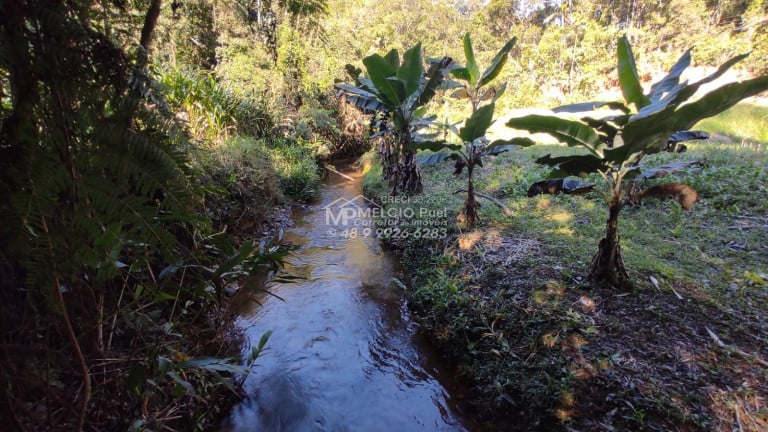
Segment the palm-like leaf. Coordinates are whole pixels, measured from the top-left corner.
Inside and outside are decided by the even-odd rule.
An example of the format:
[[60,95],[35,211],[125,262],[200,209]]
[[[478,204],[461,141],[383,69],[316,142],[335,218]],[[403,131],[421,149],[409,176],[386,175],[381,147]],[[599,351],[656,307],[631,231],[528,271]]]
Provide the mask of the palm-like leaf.
[[596,157],[602,158],[605,145],[601,140],[597,132],[589,126],[579,121],[565,119],[555,116],[533,114],[533,115],[510,119],[506,124],[509,127],[526,130],[532,133],[546,133],[554,137],[560,141],[570,146],[580,146],[586,148]]
[[651,102],[656,102],[660,100],[664,94],[669,92],[679,84],[679,80],[682,73],[691,63],[691,51],[689,48],[670,70],[668,74],[658,82],[653,84],[650,92],[648,96]]
[[491,103],[480,108],[473,113],[470,118],[467,119],[463,128],[460,128],[459,135],[463,141],[471,143],[476,139],[484,136],[487,130],[492,123],[495,104]]
[[396,80],[390,79],[395,75],[396,71],[387,59],[377,54],[374,54],[363,59],[363,63],[366,68],[369,77],[383,102],[392,107],[399,105],[404,101],[405,86],[400,82],[399,88]]
[[625,36],[618,41],[618,67],[619,81],[623,96],[628,103],[635,104],[636,108],[639,110],[651,102],[643,92],[636,69],[635,60],[629,42]]
[[445,57],[440,60],[431,63],[425,75],[422,87],[421,87],[410,108],[412,110],[425,105],[434,97],[437,89],[442,83],[445,77],[446,71],[453,63],[450,57]]
[[497,77],[503,68],[507,61],[509,52],[510,52],[516,42],[516,37],[513,37],[501,48],[492,61],[491,65],[484,71],[477,85],[477,89],[487,84]]
[[474,86],[479,76],[479,67],[476,62],[470,36],[470,34],[466,33],[463,39],[463,47],[466,60],[466,68],[468,76],[468,81]]
[[419,88],[421,84],[424,71],[423,61],[421,51],[421,43],[418,43],[406,52],[403,57],[403,61],[396,73],[397,79],[403,82],[405,87],[405,97],[407,98],[414,94]]

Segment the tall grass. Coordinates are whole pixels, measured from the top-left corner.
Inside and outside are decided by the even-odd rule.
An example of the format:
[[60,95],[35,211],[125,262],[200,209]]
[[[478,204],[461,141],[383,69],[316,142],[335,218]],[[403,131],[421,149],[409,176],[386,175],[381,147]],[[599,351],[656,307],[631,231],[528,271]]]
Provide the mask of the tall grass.
[[263,186],[264,202],[285,197],[300,202],[308,202],[316,198],[322,188],[318,167],[314,154],[314,147],[302,141],[295,141],[284,139],[277,139],[270,141],[245,137],[236,137],[228,139],[222,146],[215,149],[211,155],[211,164],[227,174],[227,180],[230,184],[243,183],[245,187]]
[[220,82],[213,74],[187,69],[171,69],[161,73],[159,79],[169,104],[179,118],[185,120],[192,136],[196,139],[215,144],[219,144],[236,135],[245,135],[262,137],[272,130],[274,123],[266,108],[265,102],[239,96],[225,84]]

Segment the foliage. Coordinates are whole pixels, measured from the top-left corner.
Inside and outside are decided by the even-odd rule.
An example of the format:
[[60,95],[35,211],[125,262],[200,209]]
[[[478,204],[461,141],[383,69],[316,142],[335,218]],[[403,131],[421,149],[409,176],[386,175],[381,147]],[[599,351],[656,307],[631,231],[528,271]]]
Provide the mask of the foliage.
[[346,68],[355,85],[343,84],[336,84],[336,87],[347,94],[348,101],[364,111],[376,112],[383,117],[379,126],[379,135],[390,135],[392,139],[382,139],[379,150],[383,161],[385,179],[390,180],[391,194],[395,196],[398,192],[413,193],[420,193],[422,188],[418,163],[414,157],[415,152],[410,146],[416,141],[415,133],[429,124],[429,119],[425,119],[423,108],[434,96],[452,62],[448,57],[430,63],[429,69],[425,71],[420,42],[403,54],[402,63],[398,51],[393,49],[384,56],[374,54],[363,59],[363,63],[367,71],[367,77],[361,76],[362,70],[351,65]]
[[215,6],[213,2],[202,0],[188,0],[183,2],[177,10],[172,11],[173,17],[172,29],[170,33],[173,39],[169,42],[173,44],[169,52],[174,58],[173,64],[196,65],[204,69],[212,69],[217,65],[216,52],[216,46],[219,35],[215,23]]
[[185,69],[174,70],[170,69],[160,74],[159,80],[162,86],[162,90],[170,107],[180,119],[184,120],[193,138],[219,144],[231,136],[240,134],[258,137],[262,137],[271,131],[274,125],[272,115],[267,111],[265,101],[256,100],[236,95],[232,89],[218,81],[214,74]]
[[[434,154],[419,160],[436,163],[446,159],[456,160],[454,175],[459,176],[465,167],[467,168],[467,197],[459,217],[465,222],[468,229],[473,229],[478,219],[477,209],[479,205],[476,200],[473,178],[475,166],[483,167],[482,158],[499,154],[512,148],[516,145],[533,145],[532,141],[528,139],[499,140],[489,143],[485,138],[486,133],[492,124],[496,101],[504,92],[506,84],[496,87],[483,88],[499,75],[507,61],[509,52],[514,45],[516,38],[509,40],[498,52],[487,69],[481,74],[476,59],[469,32],[463,38],[463,46],[467,65],[463,67],[456,66],[451,69],[451,75],[462,82],[459,89],[453,92],[452,96],[459,99],[466,99],[471,103],[472,115],[464,121],[464,127],[457,129],[452,125],[444,125],[461,139],[462,144],[447,144],[442,141],[417,143],[414,148],[436,150],[448,149],[454,151],[448,154]],[[481,103],[488,100],[492,101],[481,107]]]
[[[321,190],[321,181],[315,156],[316,148],[307,141],[285,139],[259,140],[243,137],[236,137],[228,140],[211,154],[203,167],[213,179],[213,184],[220,184],[229,190],[229,198],[244,205],[255,212],[246,220],[240,220],[248,226],[257,222],[269,212],[271,208],[286,197],[304,203],[315,199]],[[226,210],[224,214],[238,213]],[[251,216],[258,221],[250,220]]]
[[[12,413],[13,427],[22,430],[125,430],[132,419],[142,418],[143,428],[207,428],[227,405],[220,390],[233,381],[224,375],[242,371],[230,360],[199,360],[228,352],[219,305],[224,287],[265,264],[279,265],[286,251],[248,243],[238,250],[226,236],[211,234],[212,226],[199,204],[210,189],[199,186],[191,168],[192,143],[183,124],[173,115],[163,94],[164,90],[147,66],[160,1],[152,1],[144,11],[139,6],[81,0],[40,6],[37,2],[19,1],[4,5],[0,22],[4,48],[0,53],[2,143],[0,147],[0,253],[3,342],[0,375],[3,389],[14,389],[4,397],[2,411]],[[105,16],[146,14],[139,32],[128,19],[116,33],[141,35],[141,45],[134,56],[95,26],[93,11],[104,8]],[[184,89],[189,80],[178,78],[173,101],[181,103],[183,97],[197,97],[196,103],[205,103],[212,94],[223,99],[212,103],[232,104],[233,98],[209,80]],[[227,122],[226,114],[236,118],[254,114],[231,104],[217,121]],[[195,413],[192,424],[169,414],[182,408]],[[201,109],[201,117],[220,108]]]
[[576,121],[554,115],[530,115],[509,120],[507,126],[534,132],[548,133],[569,146],[583,150],[570,155],[553,158],[549,156],[539,158],[537,162],[555,167],[552,176],[575,175],[597,172],[603,176],[608,186],[606,197],[609,208],[605,239],[601,240],[599,250],[593,259],[590,278],[598,282],[607,282],[615,286],[628,278],[620,254],[617,226],[618,219],[627,191],[624,180],[638,174],[637,166],[644,156],[664,150],[670,136],[677,131],[688,129],[702,119],[724,111],[743,99],[768,89],[768,76],[725,85],[706,94],[696,101],[688,102],[701,86],[716,79],[738,62],[744,59],[746,55],[737,56],[724,64],[713,74],[695,83],[680,82],[680,76],[691,62],[689,49],[670,70],[669,74],[653,85],[647,94],[642,90],[629,41],[623,36],[618,42],[618,75],[625,103],[592,102],[559,108],[558,112],[592,111],[605,107],[618,111],[599,118],[586,116]]

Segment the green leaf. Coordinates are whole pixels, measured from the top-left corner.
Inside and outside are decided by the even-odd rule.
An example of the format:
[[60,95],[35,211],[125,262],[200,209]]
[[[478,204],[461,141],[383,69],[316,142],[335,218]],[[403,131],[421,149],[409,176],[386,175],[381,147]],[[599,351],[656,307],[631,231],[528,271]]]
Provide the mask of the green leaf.
[[378,96],[377,95],[359,87],[343,83],[338,83],[333,86],[346,93],[368,97],[374,98]]
[[603,158],[605,145],[600,139],[599,135],[589,126],[578,121],[570,120],[554,116],[540,115],[535,114],[511,119],[505,124],[509,127],[526,130],[532,133],[546,133],[550,135],[569,146],[580,146],[586,148],[595,156],[599,158]]
[[208,370],[206,371],[226,372],[243,375],[243,374],[247,374],[248,370],[244,367],[235,363],[233,359],[228,358],[200,357],[198,358],[191,359],[180,364],[181,369],[185,369],[194,368]]
[[686,86],[680,90],[678,92],[672,104],[679,105],[686,101],[695,94],[702,85],[714,81],[728,71],[731,67],[749,56],[748,52],[730,59],[723,64],[713,73],[699,81],[690,85]]
[[404,82],[394,77],[387,78],[391,85],[394,90],[398,100],[399,100],[398,106],[407,99],[406,91],[406,87]]
[[468,80],[473,87],[476,86],[479,75],[479,68],[476,62],[472,45],[470,35],[469,33],[466,33],[463,39],[463,45],[465,56],[467,63],[466,67],[469,76],[469,80]]
[[674,118],[675,130],[688,129],[700,120],[720,113],[733,106],[740,101],[768,90],[768,75],[744,81],[736,82],[724,85],[717,89],[710,92],[696,101],[685,105],[679,108],[675,113]]
[[581,113],[594,111],[599,109],[605,107],[611,110],[619,110],[627,114],[631,111],[625,105],[619,102],[612,102],[592,101],[588,102],[578,103],[560,106],[552,109],[553,112],[558,113]]
[[625,35],[619,39],[618,46],[618,70],[620,86],[625,99],[629,104],[634,103],[637,110],[649,104],[650,100],[644,94],[638,78],[634,57],[629,42]]
[[510,146],[523,147],[527,147],[532,146],[536,144],[532,139],[525,137],[517,137],[510,139],[503,139],[495,140],[489,144],[486,148],[486,150],[490,150],[499,147]]
[[483,73],[477,86],[479,88],[487,84],[497,77],[502,70],[508,59],[508,55],[516,42],[516,37],[513,37],[501,48],[494,58],[491,64]]
[[550,174],[549,178],[567,177],[569,175],[573,175],[583,177],[591,173],[597,172],[599,170],[604,170],[609,167],[603,160],[590,155],[576,155],[556,157],[552,158],[550,154],[536,159],[537,163],[551,166],[555,168]]
[[700,120],[717,114],[731,107],[743,99],[768,90],[768,75],[750,80],[727,84],[711,92],[694,102],[685,105],[675,110],[676,106],[670,106],[663,110],[641,118],[633,118],[623,127],[622,136],[625,145],[606,152],[606,157],[611,161],[637,163],[644,154],[651,154],[661,151],[666,145],[668,138],[676,131],[689,129]]
[[663,95],[679,85],[679,79],[681,75],[691,62],[691,49],[688,49],[681,57],[671,69],[667,75],[659,81],[653,84],[650,91],[649,96],[650,101],[655,102],[661,99]]
[[379,112],[388,112],[389,108],[376,97],[372,98],[356,95],[349,95],[347,98],[348,102],[356,107],[366,113]]
[[345,64],[345,69],[348,74],[352,79],[356,81],[359,77],[362,72],[363,71],[359,68],[358,68],[351,64]]
[[390,78],[394,76],[396,72],[391,66],[389,62],[378,54],[374,54],[363,59],[363,63],[365,66],[369,77],[376,90],[384,103],[393,108],[399,106],[403,101],[399,97]]
[[492,103],[481,107],[472,114],[470,118],[466,120],[464,127],[460,129],[459,135],[464,142],[472,142],[476,139],[484,136],[487,130],[492,123],[495,106],[496,105]]
[[392,49],[384,56],[385,60],[389,63],[393,70],[398,70],[400,67],[400,63],[399,54],[397,50],[396,49]]
[[429,68],[426,73],[425,82],[420,92],[409,109],[413,110],[429,102],[435,94],[436,90],[440,85],[443,82],[445,70],[453,64],[451,57],[443,57],[440,61],[431,63]]
[[676,99],[680,92],[685,89],[685,86],[676,86],[667,94],[662,98],[640,109],[637,114],[631,116],[630,120],[637,120],[654,114],[662,111],[670,107],[676,106]]
[[493,147],[486,147],[483,152],[483,156],[495,156],[508,151],[516,150],[520,146],[509,144],[505,145],[497,145]]
[[471,80],[471,78],[469,70],[465,67],[458,67],[451,70],[450,73],[457,79],[469,82],[471,86],[472,85]]
[[265,347],[272,334],[272,330],[269,330],[263,334],[258,343],[257,348],[261,352]]
[[380,111],[387,111],[387,107],[383,104],[377,95],[365,89],[347,84],[340,83],[333,85],[347,95],[347,101],[365,112]]
[[420,42],[404,53],[403,59],[403,63],[397,71],[397,78],[405,84],[405,98],[409,97],[419,89],[424,71],[421,47],[421,43]]
[[236,266],[240,264],[249,257],[256,251],[256,243],[253,241],[245,243],[234,255],[227,258],[217,269],[213,275],[217,278],[230,271]]

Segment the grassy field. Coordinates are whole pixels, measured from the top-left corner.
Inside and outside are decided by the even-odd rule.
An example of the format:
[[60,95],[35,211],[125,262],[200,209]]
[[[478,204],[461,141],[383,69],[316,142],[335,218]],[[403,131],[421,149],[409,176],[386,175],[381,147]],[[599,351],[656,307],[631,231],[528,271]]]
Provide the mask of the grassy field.
[[[519,430],[522,424],[533,430],[768,430],[768,317],[765,312],[768,294],[768,151],[764,147],[710,141],[689,144],[686,154],[657,154],[642,161],[645,167],[673,161],[703,161],[706,166],[654,181],[687,183],[699,192],[699,201],[687,212],[674,201],[645,200],[642,206],[626,207],[620,217],[619,230],[624,260],[634,284],[619,289],[595,288],[584,282],[590,262],[605,228],[607,209],[601,194],[525,197],[530,184],[545,177],[547,170],[534,164],[535,157],[562,152],[561,146],[536,146],[495,157],[477,172],[476,189],[496,198],[515,213],[506,218],[499,207],[486,200],[482,201],[480,228],[468,233],[454,222],[463,201],[466,178],[453,179],[451,164],[424,168],[426,205],[434,210],[447,209],[448,238],[391,241],[401,249],[410,277],[409,304],[430,338],[457,362],[476,393],[466,408],[489,423],[489,430]],[[386,194],[375,165],[365,177],[366,193],[374,198]],[[755,126],[749,137],[765,137],[759,119],[741,121]],[[726,124],[732,111],[708,124]],[[746,131],[708,129],[744,137]],[[601,188],[600,178],[587,178]]]

